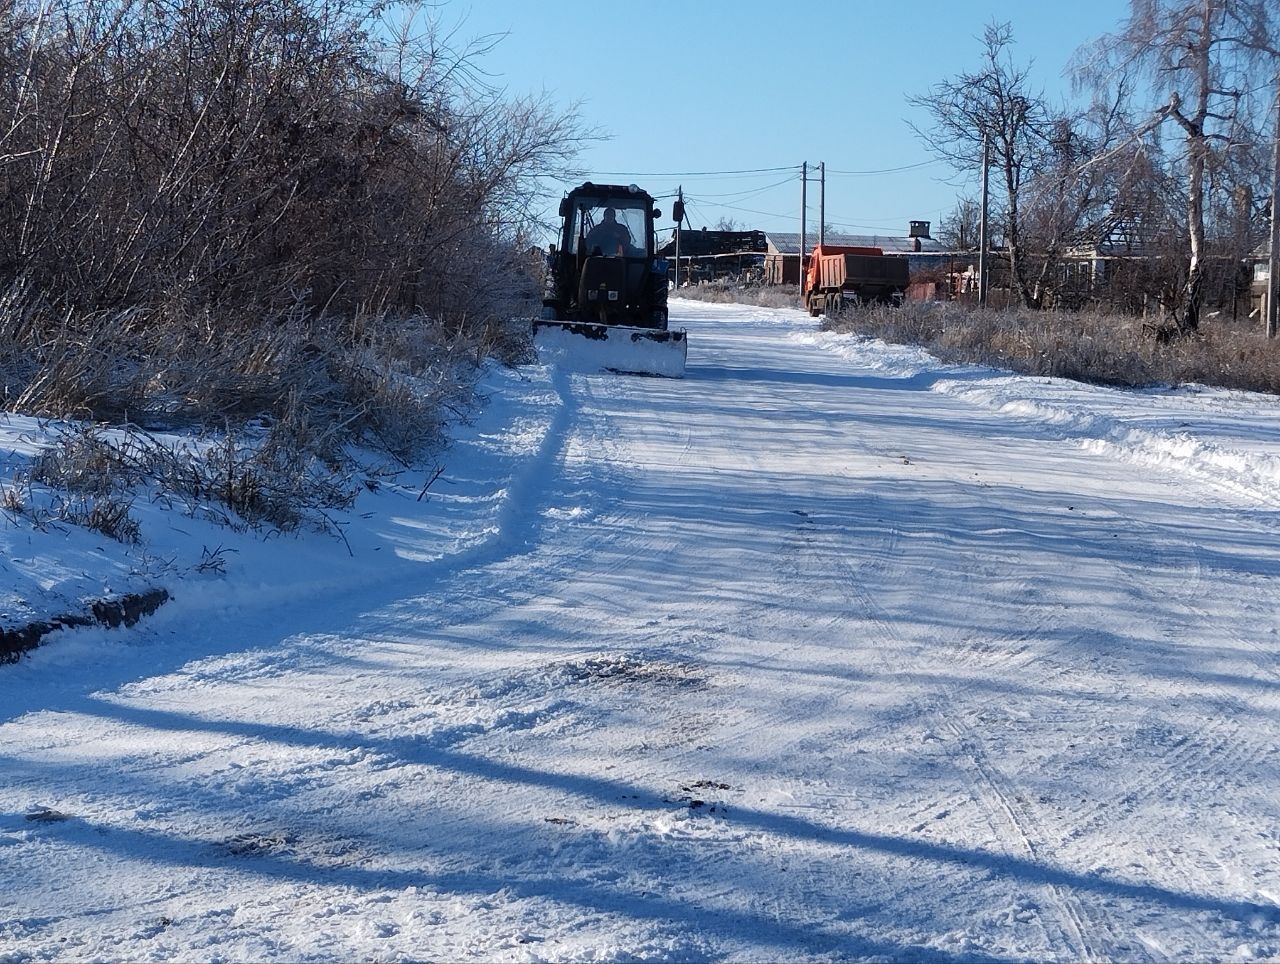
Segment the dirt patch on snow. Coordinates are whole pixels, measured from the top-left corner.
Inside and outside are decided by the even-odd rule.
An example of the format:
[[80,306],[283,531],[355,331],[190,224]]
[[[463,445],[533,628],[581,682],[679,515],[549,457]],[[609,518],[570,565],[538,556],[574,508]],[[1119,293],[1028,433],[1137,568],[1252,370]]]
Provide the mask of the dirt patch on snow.
[[570,682],[591,682],[617,686],[634,684],[670,688],[700,688],[708,685],[708,678],[704,669],[697,664],[650,658],[628,654],[600,654],[556,664],[555,671],[567,677]]

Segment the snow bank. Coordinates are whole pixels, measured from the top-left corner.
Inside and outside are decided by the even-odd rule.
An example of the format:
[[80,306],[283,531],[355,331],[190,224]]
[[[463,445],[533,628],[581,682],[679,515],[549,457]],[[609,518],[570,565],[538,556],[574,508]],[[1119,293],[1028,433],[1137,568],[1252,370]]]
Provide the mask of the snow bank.
[[854,335],[816,331],[811,323],[792,337],[835,353],[860,367],[892,377],[923,379],[933,391],[956,397],[1007,416],[1012,424],[1049,438],[1074,440],[1087,449],[1136,463],[1181,472],[1260,502],[1274,504],[1280,497],[1280,399],[1268,395],[1198,386],[1133,390],[1090,385],[1065,379],[1018,375],[982,366],[946,365],[920,347],[895,345]]
[[[331,514],[343,538],[311,531],[292,533],[238,531],[194,515],[184,506],[150,493],[138,494],[131,509],[141,526],[142,542],[128,546],[86,529],[0,509],[0,631],[89,610],[92,602],[165,587],[173,599],[156,618],[179,625],[188,620],[215,621],[248,609],[298,603],[299,599],[350,595],[372,586],[427,579],[446,569],[479,563],[509,550],[527,537],[527,523],[516,510],[553,455],[557,423],[564,418],[563,389],[545,368],[516,371],[494,368],[479,385],[486,403],[473,424],[457,426],[453,446],[440,456],[444,472],[432,483],[432,472],[387,465],[368,455],[365,463],[367,486],[350,511]],[[15,478],[41,449],[50,445],[65,424],[5,415],[0,418],[0,484]],[[72,634],[91,648],[103,646],[101,631],[77,630]],[[174,444],[195,443],[174,435]]]

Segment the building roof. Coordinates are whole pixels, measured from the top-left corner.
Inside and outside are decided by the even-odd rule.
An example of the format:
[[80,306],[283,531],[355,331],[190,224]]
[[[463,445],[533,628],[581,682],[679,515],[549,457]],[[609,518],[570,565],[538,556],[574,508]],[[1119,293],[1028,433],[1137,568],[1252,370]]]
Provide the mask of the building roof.
[[[936,252],[944,250],[942,244],[934,238],[927,237],[917,238],[889,235],[858,235],[828,232],[824,239],[827,244],[842,246],[865,247],[877,247],[886,253],[915,253],[915,241],[920,241],[920,252]],[[800,250],[800,233],[766,232],[770,253],[798,254]],[[806,248],[810,252],[818,241],[818,234],[816,230],[806,234]]]

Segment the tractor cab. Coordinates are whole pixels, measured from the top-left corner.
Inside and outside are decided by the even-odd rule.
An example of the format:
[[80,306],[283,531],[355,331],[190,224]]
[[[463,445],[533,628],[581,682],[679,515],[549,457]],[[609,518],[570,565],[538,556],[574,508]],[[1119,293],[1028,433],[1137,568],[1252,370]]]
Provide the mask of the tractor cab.
[[653,254],[648,246],[651,218],[647,196],[643,201],[630,195],[620,197],[584,198],[572,206],[562,247],[572,252],[582,252],[588,256],[619,257],[645,257]]
[[624,325],[665,330],[667,326],[667,267],[665,259],[655,258],[654,223],[662,211],[655,209],[652,196],[635,186],[597,185],[588,182],[571,191],[560,203],[562,226],[559,246],[550,251],[542,314],[546,320],[591,322],[606,325]]

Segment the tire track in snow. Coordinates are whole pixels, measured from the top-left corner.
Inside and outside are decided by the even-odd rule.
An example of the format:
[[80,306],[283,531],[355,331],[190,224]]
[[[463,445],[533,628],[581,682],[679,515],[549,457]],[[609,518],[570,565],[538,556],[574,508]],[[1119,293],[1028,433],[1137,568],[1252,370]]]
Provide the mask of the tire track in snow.
[[[1195,732],[1176,733],[1176,739],[1146,738],[1142,747],[1159,751],[1146,779],[1132,780],[1126,793],[1113,803],[1099,806],[1077,835],[1094,832],[1114,817],[1117,808],[1125,814],[1170,796],[1189,785],[1202,787],[1209,793],[1218,794],[1223,784],[1242,775],[1265,770],[1276,755],[1275,745],[1239,721],[1243,703],[1214,671],[1190,676],[1179,688],[1183,699],[1194,699],[1206,693],[1216,694],[1218,708],[1210,715],[1202,716]],[[1181,560],[1168,568],[1191,574],[1179,591],[1166,596],[1171,603],[1162,622],[1164,638],[1171,640],[1197,640],[1203,627],[1225,628],[1223,621],[1193,601],[1212,588],[1205,579],[1204,550],[1198,544],[1173,540],[1158,533],[1152,524],[1132,518],[1129,522],[1143,533],[1153,558]],[[1160,859],[1178,865],[1186,876],[1208,891],[1224,887],[1238,869],[1226,866],[1217,854],[1168,847]],[[1268,653],[1234,629],[1234,623],[1228,621],[1226,639],[1256,672],[1273,680],[1280,678]],[[1149,567],[1134,560],[1115,564],[1120,577],[1136,592],[1148,591]],[[1254,699],[1274,714],[1280,707],[1274,687],[1263,687]],[[1143,719],[1152,721],[1152,731],[1163,730],[1163,716],[1154,710]]]
[[[967,777],[972,799],[982,800],[988,812],[999,815],[1018,841],[1017,848],[1036,862],[1046,862],[1042,846],[1035,841],[1049,839],[1037,821],[1016,802],[1019,796],[1006,777],[992,765],[976,734],[954,718],[964,698],[978,688],[983,680],[975,677],[967,683],[945,687],[919,699],[894,708],[892,716],[896,722],[931,721],[930,728],[951,732],[972,766],[959,768]],[[901,671],[902,659],[911,655],[918,659],[936,654],[938,641],[933,639],[931,648],[907,639],[870,593],[868,573],[879,570],[882,585],[896,585],[887,562],[901,542],[902,530],[894,526],[878,566],[859,568],[849,561],[848,553],[829,549],[820,555],[838,560],[843,590],[849,594],[859,622],[872,624],[883,641],[892,643],[875,649],[886,658],[881,664]],[[1105,956],[1102,947],[1115,947],[1114,935],[1090,917],[1079,900],[1065,889],[1046,882],[1043,887],[1051,913],[1047,915],[1057,936],[1045,931],[1050,946],[1070,946],[1073,955],[1092,960]],[[986,670],[1011,672],[1039,661],[1040,655],[1027,642],[1048,634],[1061,621],[1063,609],[1044,600],[1036,602],[1036,610],[1043,618],[1030,623],[1023,621],[1021,630],[994,639],[988,634],[983,650],[959,649],[965,660],[981,663]],[[971,552],[967,554],[973,564],[967,569],[984,585],[990,585],[994,576],[1003,575],[1002,585],[1015,587],[1019,594],[1031,597],[1028,577],[1008,565],[994,565]],[[939,800],[933,796],[916,814],[939,808]],[[1070,671],[1062,665],[1051,672],[1056,678]],[[851,742],[859,737],[857,732],[843,737]],[[924,535],[929,542],[939,533],[929,532]],[[817,545],[810,545],[808,553],[819,553]],[[1001,840],[1007,837],[991,825]],[[899,558],[899,569],[909,565]]]
[[[1152,837],[1150,820],[1133,823],[1143,811],[1184,796],[1189,786],[1215,795],[1230,774],[1251,772],[1276,755],[1273,747],[1265,746],[1237,719],[1242,703],[1211,671],[1186,677],[1172,693],[1161,693],[1162,701],[1174,704],[1211,697],[1213,702],[1193,731],[1171,729],[1162,710],[1154,707],[1137,718],[1121,716],[1120,742],[1107,744],[1116,764],[1101,763],[1109,778],[1091,780],[1089,796],[1073,807],[1074,794],[1062,795],[1054,821],[1062,826],[1058,834],[1050,834],[1041,822],[1043,839],[1056,840],[1057,847],[1084,846],[1119,863],[1145,867],[1147,859],[1158,862],[1145,872],[1154,878],[1175,879],[1205,893],[1220,892],[1233,873],[1217,856],[1197,847],[1173,847],[1162,830]],[[1097,553],[1089,558],[1106,569],[1106,584],[1123,587],[1134,598],[1168,602],[1163,608],[1147,607],[1160,615],[1152,633],[1174,645],[1180,639],[1197,640],[1197,631],[1212,623],[1211,615],[1188,602],[1205,591],[1204,569],[1197,546],[1168,538],[1151,523],[1125,515],[1116,521],[1116,528],[1137,536],[1124,556]],[[1120,693],[1130,675],[1147,679],[1143,670],[1128,665],[1141,650],[1113,649],[1109,655],[1095,656],[1090,665],[1099,679],[1114,679]],[[1161,946],[1135,931],[1133,938],[1141,943],[1124,947],[1124,954],[1168,956]],[[1177,591],[1160,593],[1154,574],[1177,583]],[[1226,939],[1221,932],[1207,934],[1198,925],[1196,938]]]
[[[1046,836],[1031,813],[1018,803],[1019,795],[1009,780],[989,759],[980,741],[964,722],[952,714],[946,720],[945,725],[955,738],[980,777],[973,785],[987,797],[989,809],[1000,811],[1013,831],[1025,856],[1038,863],[1048,863],[1036,842]],[[1058,922],[1064,942],[1073,948],[1073,955],[1089,961],[1106,959],[1112,952],[1098,949],[1096,939],[1097,925],[1089,919],[1078,899],[1068,891],[1050,882],[1045,882],[1042,886],[1062,913]]]
[[[941,654],[953,665],[980,667],[985,678],[1010,676],[1040,664],[1035,679],[1042,684],[1070,675],[1070,660],[1049,660],[1036,641],[1050,638],[1062,626],[1068,609],[1058,598],[1043,596],[1032,582],[1032,574],[999,556],[964,549],[942,529],[907,526],[906,532],[895,530],[894,550],[901,542],[909,548],[896,562],[907,579],[893,579],[883,566],[882,587],[910,584],[910,573],[928,571],[940,557],[957,560],[950,568],[975,587],[973,599],[989,598],[996,589],[1001,604],[1013,599],[1017,615],[1035,614],[1033,619],[1017,618],[1005,624],[1018,627],[999,633],[984,632],[956,642],[943,652],[938,638],[926,645],[908,640],[897,628],[895,619],[870,595],[870,581],[859,577],[843,555],[845,586],[853,604],[883,639],[894,642],[880,651],[933,664]],[[989,755],[977,734],[954,718],[983,680],[972,676],[967,682],[943,687],[922,698],[894,708],[892,722],[931,721],[931,728],[952,732],[971,765],[958,768],[970,784],[970,793],[984,804],[986,811],[1011,830],[1018,848],[1037,862],[1044,862],[1052,837],[1020,800],[1015,786],[989,761]],[[1070,946],[1074,955],[1094,959],[1116,944],[1111,929],[1093,920],[1075,895],[1060,887],[1046,884],[1044,889],[1056,938],[1046,933],[1049,943]],[[900,448],[873,447],[859,439],[859,447],[867,454],[894,461]],[[969,485],[971,480],[935,465],[952,485]],[[915,814],[938,808],[936,796]],[[944,544],[944,554],[928,552],[941,540]],[[903,677],[911,674],[900,663],[895,668]],[[993,822],[991,828],[998,838],[1006,839]],[[986,507],[998,513],[1000,506]]]
[[[1031,604],[1039,619],[1015,621],[1021,629],[999,635],[981,634],[982,644],[948,648],[948,656],[958,656],[961,664],[978,664],[991,675],[1010,673],[1045,661],[1031,641],[1048,637],[1062,625],[1067,608],[1054,598],[1040,598],[1027,571],[1005,560],[968,550],[959,550],[969,560],[963,571],[979,587],[973,598],[994,586],[1004,587],[999,596],[1029,601],[1017,604],[1022,611]],[[973,768],[960,768],[969,775],[970,790],[984,802],[989,813],[1000,814],[1029,858],[1046,863],[1043,844],[1052,838],[1032,813],[1017,802],[1021,798],[1006,776],[993,765],[979,737],[956,716],[964,698],[975,690],[982,680],[975,678],[966,683],[950,686],[900,708],[893,716],[903,721],[913,715],[953,734]],[[1091,918],[1077,897],[1061,887],[1046,883],[1043,888],[1056,913],[1052,915],[1060,938],[1084,959],[1099,959],[1107,947],[1116,947],[1114,932]],[[909,652],[931,656],[938,651],[938,640],[929,648],[909,643],[872,597],[865,582],[858,577],[844,554],[838,556],[845,571],[845,587],[886,639],[896,640],[895,651],[904,655]],[[1071,668],[1063,662],[1038,677],[1042,683],[1068,675]],[[934,530],[923,530],[921,544],[930,544],[947,534]],[[938,809],[938,799],[932,798],[913,815]],[[895,527],[892,548],[898,547],[903,532]],[[952,483],[969,482],[944,471]],[[875,455],[892,458],[891,452],[874,450]],[[885,586],[902,582],[889,578],[886,570]],[[909,569],[908,561],[899,559],[899,569]]]

